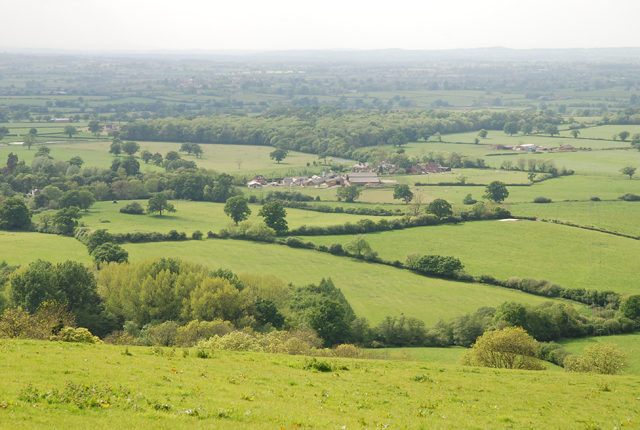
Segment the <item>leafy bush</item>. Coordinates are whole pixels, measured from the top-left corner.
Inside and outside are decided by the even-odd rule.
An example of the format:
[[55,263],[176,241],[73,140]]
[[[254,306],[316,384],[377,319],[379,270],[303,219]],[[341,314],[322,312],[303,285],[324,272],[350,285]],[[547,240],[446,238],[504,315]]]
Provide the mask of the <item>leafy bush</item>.
[[624,195],[619,197],[618,199],[626,201],[640,201],[640,196],[634,194],[628,193]]
[[139,215],[144,214],[144,208],[137,202],[132,202],[119,210],[120,213],[130,214],[134,214]]
[[552,201],[553,200],[542,196],[537,196],[539,197],[534,198],[533,203],[551,203]]
[[195,240],[200,240],[203,238],[203,234],[201,231],[197,230],[192,233],[192,239]]
[[406,257],[405,266],[410,269],[425,274],[447,277],[454,277],[456,273],[464,268],[464,267],[460,260],[454,257],[448,257],[437,255],[429,255],[411,254]]
[[190,322],[186,325],[178,328],[176,336],[175,343],[177,346],[192,347],[202,340],[211,338],[217,335],[217,336],[221,337],[235,330],[235,328],[230,322],[218,319],[211,321],[201,321],[195,320]]
[[613,343],[606,343],[599,342],[588,345],[585,349],[583,357],[579,357],[572,355],[567,357],[564,362],[565,371],[576,372],[584,372],[600,374],[617,374],[622,372],[626,367],[626,352],[622,351]]
[[478,200],[473,199],[471,194],[467,194],[463,200],[463,204],[468,205],[472,205],[478,202],[476,201]]
[[342,245],[342,244],[336,242],[329,244],[329,250],[328,248],[329,253],[333,254],[334,255],[342,255],[344,252]]
[[64,327],[59,333],[50,337],[50,340],[55,341],[71,342],[82,343],[90,343],[94,344],[103,342],[96,336],[93,336],[87,328],[82,328]]

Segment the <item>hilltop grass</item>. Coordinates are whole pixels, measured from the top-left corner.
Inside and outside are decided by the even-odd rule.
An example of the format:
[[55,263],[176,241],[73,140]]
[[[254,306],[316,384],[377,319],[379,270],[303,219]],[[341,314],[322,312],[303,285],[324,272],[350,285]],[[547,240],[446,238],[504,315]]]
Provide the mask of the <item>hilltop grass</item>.
[[633,375],[640,376],[640,333],[633,333],[629,334],[624,334],[608,336],[593,337],[574,339],[563,339],[557,342],[563,345],[566,349],[575,354],[580,355],[583,353],[585,347],[593,343],[600,342],[611,342],[617,345],[628,353],[626,362],[628,366],[626,373]]
[[[478,221],[454,225],[441,225],[367,234],[367,240],[383,259],[402,260],[410,253],[435,254],[457,257],[462,261],[467,271],[473,275],[490,274],[502,280],[513,276],[543,278],[558,283],[565,287],[615,291],[621,293],[640,293],[636,270],[637,258],[640,253],[640,241],[583,229],[548,223],[525,221],[517,222]],[[317,236],[306,238],[317,244],[328,245],[333,242],[348,243],[353,236]]]
[[637,202],[615,201],[588,201],[586,202],[554,202],[549,204],[517,203],[506,206],[514,216],[535,216],[541,219],[547,219],[572,222],[583,226],[594,226],[631,235],[640,236],[640,206]]
[[536,304],[549,300],[541,297],[489,285],[468,283],[420,276],[409,271],[349,258],[339,257],[316,251],[290,248],[282,245],[266,244],[237,240],[214,240],[201,241],[125,244],[124,248],[129,252],[131,261],[157,257],[175,257],[209,266],[213,269],[228,268],[236,272],[271,274],[299,286],[311,283],[317,284],[322,278],[331,278],[342,291],[357,315],[368,318],[375,325],[388,315],[414,317],[421,319],[428,325],[434,324],[440,319],[448,320],[462,314],[475,311],[482,306],[497,306],[506,301]]
[[[133,215],[120,213],[119,209],[131,203],[133,201],[103,202],[98,202],[93,205],[88,212],[81,212],[83,216],[81,220],[84,226],[94,229],[106,229],[113,233],[154,232],[168,233],[171,229],[190,234],[197,229],[203,232],[212,231],[216,233],[234,222],[223,211],[224,203],[198,202],[179,200],[170,201],[175,207],[178,212],[161,215]],[[329,213],[287,208],[287,221],[290,228],[295,228],[304,224],[311,225],[325,226],[350,222],[354,223],[361,219],[366,218],[376,221],[381,217],[357,215]],[[263,218],[258,215],[261,205],[249,205],[252,212],[249,221],[256,222],[263,222]],[[147,200],[137,200],[146,209]],[[35,216],[33,222],[38,222],[40,216]]]
[[[638,418],[637,396],[640,379],[634,376],[602,376],[543,371],[515,371],[464,367],[416,362],[343,359],[322,359],[342,369],[327,373],[305,370],[306,357],[255,353],[216,352],[211,359],[195,358],[193,348],[185,358],[181,352],[164,348],[162,355],[144,347],[129,347],[129,355],[123,355],[124,348],[115,346],[3,340],[0,358],[5,375],[0,382],[0,399],[3,403],[3,428],[112,428],[116,426],[145,429],[220,428],[268,429],[313,428],[381,428],[442,429],[520,427],[543,428],[610,428],[636,422]],[[92,385],[125,394],[120,397],[107,396],[93,408],[56,402],[55,390],[64,392],[68,384]],[[21,392],[30,387],[50,396],[38,402],[19,400]],[[85,406],[80,395],[74,401]]]

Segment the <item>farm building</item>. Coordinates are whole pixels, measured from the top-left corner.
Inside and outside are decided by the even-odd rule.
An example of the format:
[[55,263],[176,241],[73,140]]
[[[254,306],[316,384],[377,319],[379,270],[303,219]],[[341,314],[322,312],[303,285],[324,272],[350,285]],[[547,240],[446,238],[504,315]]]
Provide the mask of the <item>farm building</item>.
[[262,188],[263,184],[260,182],[253,180],[247,184],[247,185],[249,189],[258,189]]
[[569,144],[565,145],[561,145],[558,149],[558,151],[574,151],[575,149],[572,145],[568,145]]
[[283,179],[283,185],[289,187],[294,186],[298,186],[315,185],[310,178],[306,177],[288,177]]
[[262,185],[267,185],[267,182],[263,175],[255,175],[252,180],[252,182],[254,181],[259,183]]
[[346,179],[350,184],[357,185],[380,184],[380,181],[376,173],[366,172],[368,173],[351,173],[346,175]]

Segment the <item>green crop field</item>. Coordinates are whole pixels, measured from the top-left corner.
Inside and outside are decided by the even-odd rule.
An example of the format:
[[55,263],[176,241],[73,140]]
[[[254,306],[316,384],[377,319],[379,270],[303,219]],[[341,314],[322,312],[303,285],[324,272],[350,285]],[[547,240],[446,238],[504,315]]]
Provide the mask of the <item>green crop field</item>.
[[[212,231],[216,233],[234,222],[224,212],[224,203],[197,202],[178,200],[171,201],[177,212],[161,215],[135,215],[120,213],[119,210],[133,201],[119,201],[115,204],[111,202],[98,202],[93,205],[88,212],[81,212],[83,216],[81,220],[86,227],[93,229],[106,229],[114,233],[152,232],[156,231],[164,233],[174,230],[191,234],[195,229],[203,232]],[[350,222],[354,223],[363,218],[372,219],[376,221],[381,217],[331,213],[327,214],[319,212],[300,209],[287,209],[287,221],[290,228],[295,228],[305,224],[324,226]],[[258,216],[261,205],[250,205],[252,213],[248,221],[257,222],[262,222],[263,218]],[[146,209],[147,204],[146,200],[137,201]],[[34,222],[40,218],[36,215]]]
[[41,259],[53,262],[62,262],[69,259],[88,264],[92,262],[85,246],[74,238],[61,236],[50,234],[28,233],[21,232],[11,233],[4,231],[0,231],[0,262],[5,261],[11,265],[26,265],[38,259]]
[[200,241],[124,244],[132,261],[157,257],[176,257],[206,265],[212,268],[228,268],[234,271],[275,275],[285,281],[300,285],[319,282],[323,278],[332,278],[336,286],[342,290],[357,315],[365,317],[376,324],[388,315],[397,316],[403,314],[424,320],[427,325],[434,324],[441,318],[447,320],[463,313],[474,312],[481,306],[496,306],[506,301],[516,301],[524,303],[541,303],[547,299],[512,290],[479,284],[472,284],[420,276],[409,271],[310,250],[295,249],[280,245],[255,243],[246,241],[213,239]]
[[[474,275],[490,274],[500,279],[506,279],[512,276],[542,278],[558,283],[566,287],[613,290],[622,293],[640,293],[636,271],[629,268],[637,266],[637,257],[640,253],[640,241],[577,228],[548,223],[527,221],[515,222],[487,221],[477,221],[454,225],[443,225],[367,234],[367,240],[382,258],[403,260],[409,253],[434,254],[455,256],[465,264],[465,270]],[[308,239],[317,244],[328,244],[335,242],[345,244],[353,238],[349,236],[316,236]]]
[[506,206],[514,216],[533,216],[543,219],[567,221],[587,226],[594,226],[631,235],[640,236],[640,206],[637,202],[615,201],[581,201],[579,202],[554,202],[547,204],[523,203],[515,203]]
[[636,333],[627,334],[599,337],[592,337],[577,339],[563,339],[558,342],[571,352],[578,355],[582,354],[586,346],[595,342],[610,342],[614,343],[627,353],[627,363],[628,367],[626,371],[630,374],[640,376],[640,334]]
[[[195,358],[193,348],[185,358],[181,351],[140,347],[129,347],[129,355],[123,355],[124,347],[115,346],[3,340],[0,344],[0,361],[5,372],[0,384],[0,401],[3,406],[2,428],[10,429],[27,428],[38,429],[82,427],[98,429],[119,427],[159,429],[204,428],[282,429],[309,428],[409,428],[413,429],[504,428],[617,428],[637,422],[640,417],[637,402],[640,380],[635,376],[612,376],[582,375],[551,371],[516,371],[470,368],[420,362],[338,359],[323,359],[342,369],[326,373],[304,370],[309,358],[274,354],[217,352],[209,359]],[[77,388],[73,403],[60,402],[71,386],[96,386],[96,394],[90,397]],[[35,389],[42,399],[34,398]]]

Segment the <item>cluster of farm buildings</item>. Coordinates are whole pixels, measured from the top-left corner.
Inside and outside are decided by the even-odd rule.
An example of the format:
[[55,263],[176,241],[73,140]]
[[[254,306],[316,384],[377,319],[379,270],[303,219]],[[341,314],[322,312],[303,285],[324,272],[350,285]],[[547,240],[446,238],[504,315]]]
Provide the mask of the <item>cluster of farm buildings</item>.
[[280,182],[273,182],[269,183],[262,175],[257,175],[246,185],[253,189],[271,186],[275,187],[279,186],[290,187],[316,187],[325,186],[329,188],[353,185],[364,186],[368,187],[381,185],[382,182],[377,173],[385,171],[391,174],[396,173],[402,169],[403,173],[412,174],[436,174],[451,171],[451,167],[444,167],[437,163],[432,162],[426,163],[421,163],[406,169],[398,167],[390,163],[382,162],[377,167],[364,164],[354,164],[352,172],[341,174],[330,172],[321,176],[314,175],[310,177],[303,176],[297,177],[286,177]]

